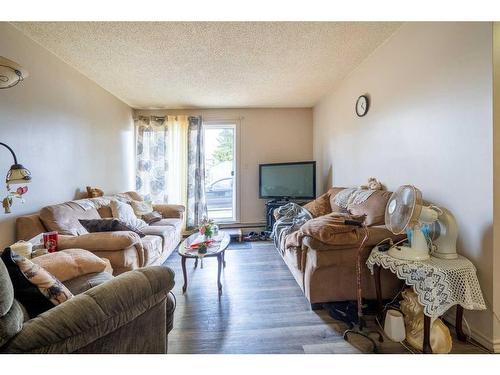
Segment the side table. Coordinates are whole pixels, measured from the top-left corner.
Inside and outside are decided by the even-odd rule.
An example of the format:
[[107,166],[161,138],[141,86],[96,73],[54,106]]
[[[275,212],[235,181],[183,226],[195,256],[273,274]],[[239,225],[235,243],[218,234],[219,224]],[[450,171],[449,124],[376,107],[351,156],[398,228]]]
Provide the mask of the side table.
[[415,261],[403,260],[392,257],[385,252],[380,252],[376,246],[367,260],[366,264],[374,276],[377,296],[379,315],[383,313],[380,271],[382,267],[391,271],[400,279],[413,288],[418,297],[418,301],[424,308],[424,334],[423,349],[424,353],[432,353],[430,342],[430,330],[432,321],[441,316],[450,308],[456,304],[456,318],[455,327],[457,336],[460,341],[467,341],[462,328],[463,312],[464,308],[471,310],[485,310],[486,306],[477,277],[475,266],[466,258],[459,255],[457,259],[442,259],[434,257],[423,261]]

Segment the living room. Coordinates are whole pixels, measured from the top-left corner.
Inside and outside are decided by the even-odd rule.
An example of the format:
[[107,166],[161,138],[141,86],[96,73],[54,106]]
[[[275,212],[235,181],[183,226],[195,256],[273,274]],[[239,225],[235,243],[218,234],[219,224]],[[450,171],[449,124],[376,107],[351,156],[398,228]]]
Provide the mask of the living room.
[[390,21],[248,22],[230,16],[225,22],[122,21],[64,18],[46,16],[42,20],[3,19],[0,24],[0,171],[8,176],[0,194],[5,214],[0,215],[0,283],[0,353],[167,354],[169,359],[178,354],[479,354],[500,352],[500,257],[495,251],[499,236],[500,145],[496,129],[500,108],[495,94],[500,81],[500,24],[493,22],[407,22],[394,15]]

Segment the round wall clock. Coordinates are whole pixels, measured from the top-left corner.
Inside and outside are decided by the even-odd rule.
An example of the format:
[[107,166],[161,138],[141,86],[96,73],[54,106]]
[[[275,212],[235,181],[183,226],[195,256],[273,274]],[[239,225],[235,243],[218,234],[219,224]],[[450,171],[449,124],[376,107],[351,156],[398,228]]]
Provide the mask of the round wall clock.
[[366,95],[362,95],[357,99],[355,108],[356,112],[356,113],[359,117],[363,117],[368,112],[369,106],[369,99]]

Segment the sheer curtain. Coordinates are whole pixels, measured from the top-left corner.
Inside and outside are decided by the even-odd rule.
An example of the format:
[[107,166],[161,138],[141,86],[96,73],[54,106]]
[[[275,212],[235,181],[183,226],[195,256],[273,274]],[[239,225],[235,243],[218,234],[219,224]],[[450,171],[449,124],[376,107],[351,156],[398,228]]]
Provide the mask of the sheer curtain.
[[188,120],[187,116],[140,116],[136,121],[136,189],[146,200],[156,203],[186,204],[187,190],[186,178],[187,174],[187,144]]
[[186,217],[186,223],[187,229],[193,229],[197,227],[202,219],[207,216],[207,207],[205,195],[205,173],[204,150],[204,141],[202,125],[202,118],[199,116],[190,116],[188,119],[188,138],[187,161],[188,165],[187,176],[187,194]]
[[149,116],[147,117],[141,116],[136,121],[136,190],[143,196],[145,200],[155,202],[164,202],[168,201],[168,194],[166,188],[166,177],[169,167],[167,155],[169,136],[168,128],[166,124],[166,118]]
[[186,228],[191,229],[196,228],[202,219],[207,216],[207,207],[205,193],[204,141],[201,116],[139,116],[136,120],[136,190],[148,201],[155,203],[181,204],[186,206]]

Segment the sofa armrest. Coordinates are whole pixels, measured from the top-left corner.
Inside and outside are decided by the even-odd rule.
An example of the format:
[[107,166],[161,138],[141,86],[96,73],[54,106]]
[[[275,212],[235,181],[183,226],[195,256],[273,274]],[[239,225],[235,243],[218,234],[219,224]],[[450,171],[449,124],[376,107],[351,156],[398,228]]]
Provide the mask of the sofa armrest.
[[153,204],[153,209],[158,212],[164,217],[162,218],[183,218],[183,213],[185,212],[185,208],[183,205],[165,204]]
[[122,250],[134,245],[140,243],[140,238],[136,233],[128,231],[121,231],[119,232],[97,232],[76,236],[60,235],[58,239],[58,249],[61,250],[73,248],[81,248],[90,251],[109,251]]
[[[20,352],[43,353],[69,353],[74,352],[128,324],[147,311],[160,303],[164,303],[168,293],[174,285],[174,272],[166,267],[154,266],[127,272],[74,297],[67,301],[26,322],[21,331],[1,350],[13,353]],[[135,340],[133,335],[126,339]],[[112,350],[112,348],[103,348],[103,350]]]

